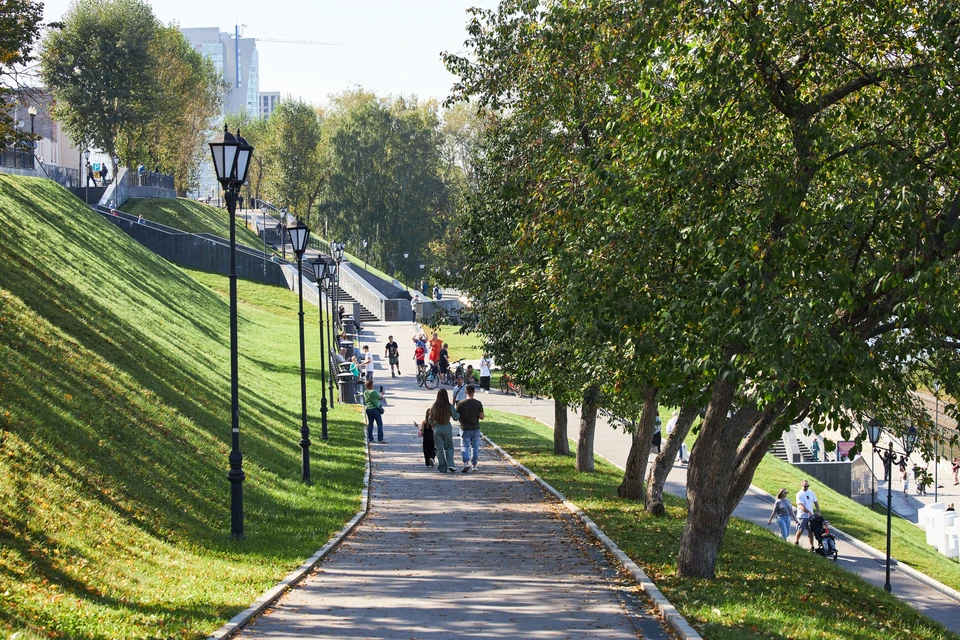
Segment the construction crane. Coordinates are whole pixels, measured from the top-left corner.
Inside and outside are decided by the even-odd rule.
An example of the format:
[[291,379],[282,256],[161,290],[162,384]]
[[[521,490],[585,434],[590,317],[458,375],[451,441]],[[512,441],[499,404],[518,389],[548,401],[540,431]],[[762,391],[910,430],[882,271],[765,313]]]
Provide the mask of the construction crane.
[[[293,44],[300,44],[330,46],[343,46],[338,42],[328,42],[304,40],[266,38],[253,38],[254,40],[262,42],[271,42]],[[247,25],[235,25],[235,40],[234,44],[237,63],[236,68],[236,87],[241,87],[240,50],[239,40],[243,37],[243,31]]]
[[264,38],[256,37],[255,40],[259,42],[272,42],[277,43],[300,44],[314,45],[337,46],[342,46],[342,43],[338,42],[329,42],[305,40],[286,39]]

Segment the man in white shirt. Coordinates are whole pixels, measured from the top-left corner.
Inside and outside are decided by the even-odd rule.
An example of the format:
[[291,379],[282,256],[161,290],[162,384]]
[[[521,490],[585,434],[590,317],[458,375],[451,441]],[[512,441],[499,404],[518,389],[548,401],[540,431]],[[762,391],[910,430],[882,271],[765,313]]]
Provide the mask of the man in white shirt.
[[807,480],[803,480],[801,484],[801,490],[796,495],[797,515],[798,521],[795,545],[799,545],[799,540],[802,533],[806,530],[811,548],[813,550],[814,540],[812,531],[810,528],[810,520],[815,513],[819,513],[820,509],[815,493],[809,489],[809,484]]

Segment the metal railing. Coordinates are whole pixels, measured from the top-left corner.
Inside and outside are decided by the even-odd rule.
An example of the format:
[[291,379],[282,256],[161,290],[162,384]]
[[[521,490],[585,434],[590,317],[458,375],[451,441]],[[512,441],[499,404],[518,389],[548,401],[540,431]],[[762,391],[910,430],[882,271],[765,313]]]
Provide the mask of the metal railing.
[[154,171],[142,171],[138,170],[130,170],[128,180],[128,187],[154,187],[173,190],[175,187],[173,175],[164,174]]
[[34,155],[32,150],[5,148],[0,151],[0,166],[7,168],[32,169],[36,168]]

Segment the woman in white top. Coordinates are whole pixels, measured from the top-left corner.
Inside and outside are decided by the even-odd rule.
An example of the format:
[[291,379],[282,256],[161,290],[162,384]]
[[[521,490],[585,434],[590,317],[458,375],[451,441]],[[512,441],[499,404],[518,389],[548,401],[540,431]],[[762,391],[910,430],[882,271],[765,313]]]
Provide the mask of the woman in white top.
[[484,354],[480,361],[480,386],[485,392],[490,393],[490,385],[492,361],[487,353]]

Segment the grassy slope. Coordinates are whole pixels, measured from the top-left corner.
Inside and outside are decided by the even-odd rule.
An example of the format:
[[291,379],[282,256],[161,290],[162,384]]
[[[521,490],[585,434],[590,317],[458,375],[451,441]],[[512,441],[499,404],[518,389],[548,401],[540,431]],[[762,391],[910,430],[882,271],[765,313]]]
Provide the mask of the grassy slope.
[[[151,198],[147,199],[132,199],[123,204],[122,210],[132,215],[143,215],[145,219],[154,222],[192,233],[207,233],[229,239],[229,217],[226,210],[184,198]],[[239,220],[236,226],[237,243],[257,249],[263,249],[263,241]]]
[[[330,441],[319,441],[317,348],[308,349],[310,423],[314,430],[312,487],[300,485],[298,339],[295,297],[282,290],[240,280],[240,389],[246,540],[229,539],[229,359],[227,278],[183,271],[149,252],[50,181],[0,176],[0,478],[0,630],[26,629],[74,638],[117,637],[200,637],[215,629],[321,546],[358,508],[364,455],[354,411],[337,406],[331,414]],[[317,322],[308,322],[308,345],[317,345]]]
[[684,502],[666,495],[667,518],[656,518],[645,515],[642,503],[618,499],[616,491],[623,473],[599,458],[595,474],[576,473],[573,458],[552,456],[552,431],[541,424],[522,417],[491,411],[484,425],[483,432],[587,512],[608,535],[647,572],[667,597],[707,640],[749,640],[762,638],[821,639],[900,639],[957,638],[885,592],[870,585],[831,562],[785,543],[766,529],[738,519],[731,519],[719,557],[716,579],[710,581],[676,578],[676,558],[686,514]]

